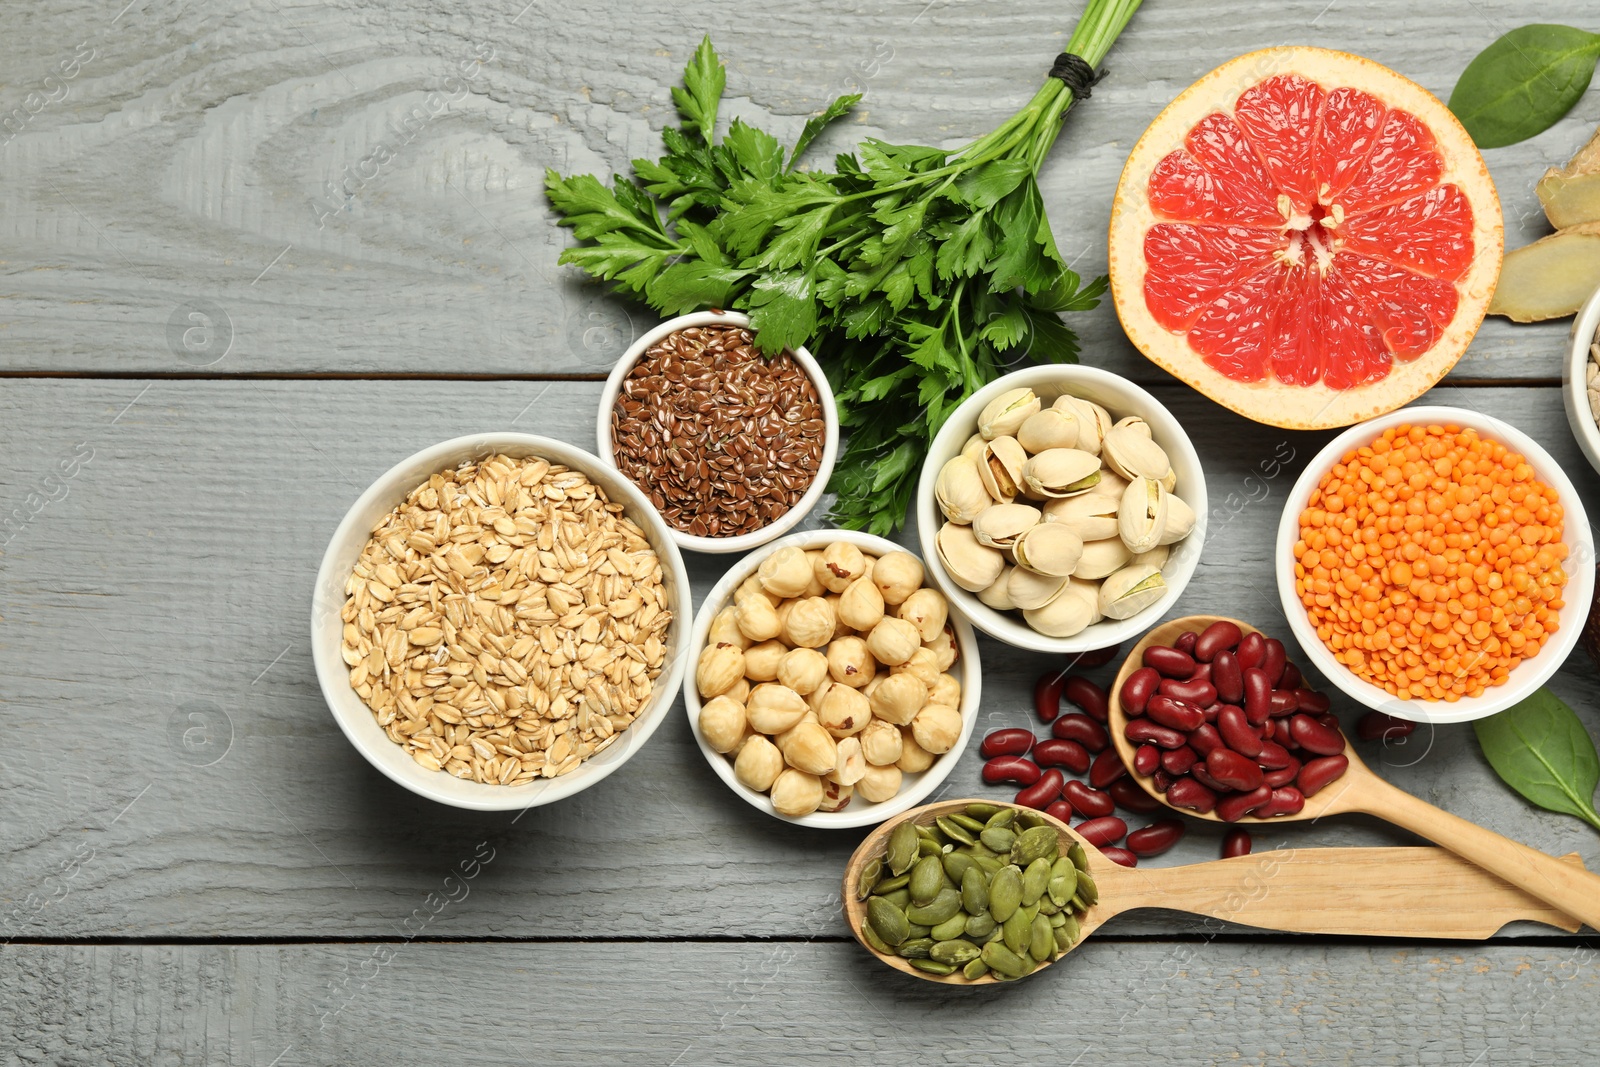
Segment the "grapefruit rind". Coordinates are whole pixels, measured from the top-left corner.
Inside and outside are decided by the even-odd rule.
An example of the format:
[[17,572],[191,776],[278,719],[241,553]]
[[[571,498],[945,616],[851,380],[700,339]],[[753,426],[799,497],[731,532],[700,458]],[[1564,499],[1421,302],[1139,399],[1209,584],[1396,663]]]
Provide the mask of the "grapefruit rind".
[[[1481,155],[1450,110],[1427,90],[1380,64],[1348,53],[1307,46],[1286,46],[1249,53],[1227,62],[1193,84],[1164,109],[1132,149],[1120,179],[1109,227],[1109,270],[1114,303],[1126,334],[1147,358],[1216,401],[1256,421],[1285,428],[1320,429],[1349,425],[1398,408],[1426,392],[1456,364],[1479,327],[1493,293],[1503,252],[1503,229],[1498,197]],[[1211,112],[1229,109],[1243,91],[1273,76],[1294,73],[1330,89],[1349,85],[1417,118],[1432,131],[1443,167],[1440,183],[1455,183],[1467,196],[1473,211],[1473,260],[1456,282],[1459,304],[1431,349],[1409,362],[1396,359],[1389,374],[1379,381],[1338,391],[1321,383],[1301,387],[1271,380],[1253,383],[1239,382],[1208,366],[1184,336],[1158,325],[1146,305],[1144,237],[1151,227],[1166,220],[1154,214],[1147,193],[1149,178],[1157,163],[1184,144],[1186,134]]]

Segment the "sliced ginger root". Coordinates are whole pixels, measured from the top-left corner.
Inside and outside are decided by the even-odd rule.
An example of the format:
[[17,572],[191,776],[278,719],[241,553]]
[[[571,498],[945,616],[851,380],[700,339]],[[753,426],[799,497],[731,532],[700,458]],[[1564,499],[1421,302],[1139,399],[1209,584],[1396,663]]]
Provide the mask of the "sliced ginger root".
[[1505,255],[1488,313],[1502,315],[1518,322],[1529,322],[1573,316],[1600,285],[1600,222],[1588,222],[1565,229]]
[[1551,224],[1559,230],[1600,221],[1600,130],[1576,153],[1564,168],[1550,168],[1536,185],[1536,192]]

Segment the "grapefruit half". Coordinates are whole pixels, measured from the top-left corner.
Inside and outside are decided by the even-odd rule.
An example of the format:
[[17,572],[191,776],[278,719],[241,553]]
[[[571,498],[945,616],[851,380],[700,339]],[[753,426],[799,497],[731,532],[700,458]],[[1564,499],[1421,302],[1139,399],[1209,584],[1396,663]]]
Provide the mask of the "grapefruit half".
[[1350,424],[1401,407],[1436,383],[1459,359],[1482,321],[1498,275],[1503,243],[1499,200],[1480,153],[1445,104],[1416,84],[1367,58],[1313,47],[1291,46],[1248,53],[1215,69],[1176,98],[1137,141],[1122,174],[1110,221],[1109,268],[1115,305],[1128,336],[1148,358],[1222,404],[1260,422],[1291,428],[1325,428]]

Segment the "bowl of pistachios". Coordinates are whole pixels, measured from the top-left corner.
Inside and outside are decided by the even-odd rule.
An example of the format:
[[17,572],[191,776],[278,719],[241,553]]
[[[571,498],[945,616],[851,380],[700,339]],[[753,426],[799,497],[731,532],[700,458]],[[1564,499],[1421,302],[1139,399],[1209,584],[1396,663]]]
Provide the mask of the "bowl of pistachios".
[[1110,372],[1074,364],[1028,368],[997,379],[955,408],[933,441],[917,488],[916,516],[929,578],[973,625],[1008,644],[1043,652],[1075,654],[1111,646],[1139,634],[1174,605],[1199,562],[1208,503],[1199,457],[1178,420],[1146,390]]

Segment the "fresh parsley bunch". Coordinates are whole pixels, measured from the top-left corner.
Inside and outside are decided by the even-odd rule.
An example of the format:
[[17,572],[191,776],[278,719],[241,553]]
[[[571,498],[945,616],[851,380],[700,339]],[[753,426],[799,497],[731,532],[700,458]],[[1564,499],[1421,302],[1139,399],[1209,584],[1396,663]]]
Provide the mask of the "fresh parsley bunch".
[[[856,153],[838,155],[834,172],[796,169],[797,161],[820,132],[859,103],[859,94],[840,97],[810,120],[789,152],[769,133],[735,119],[718,140],[717,115],[727,74],[706,38],[672,94],[684,124],[663,130],[666,154],[657,161],[635,160],[632,179],[617,175],[609,189],[593,176],[545,175],[548,198],[581,243],[559,257],[641,298],[668,316],[716,306],[748,312],[760,349],[769,353],[805,344],[827,370],[847,436],[829,488],[837,494],[833,516],[842,526],[885,534],[901,526],[926,447],[952,408],[1021,358],[1075,363],[1078,339],[1057,313],[1092,309],[1107,286],[1104,277],[1086,285],[1066,266],[1054,242],[1035,178],[1074,95],[1062,80],[1050,77],[1027,105],[985,137],[954,151],[865,140]],[[1091,0],[1066,49],[1096,68],[1141,0]]]

